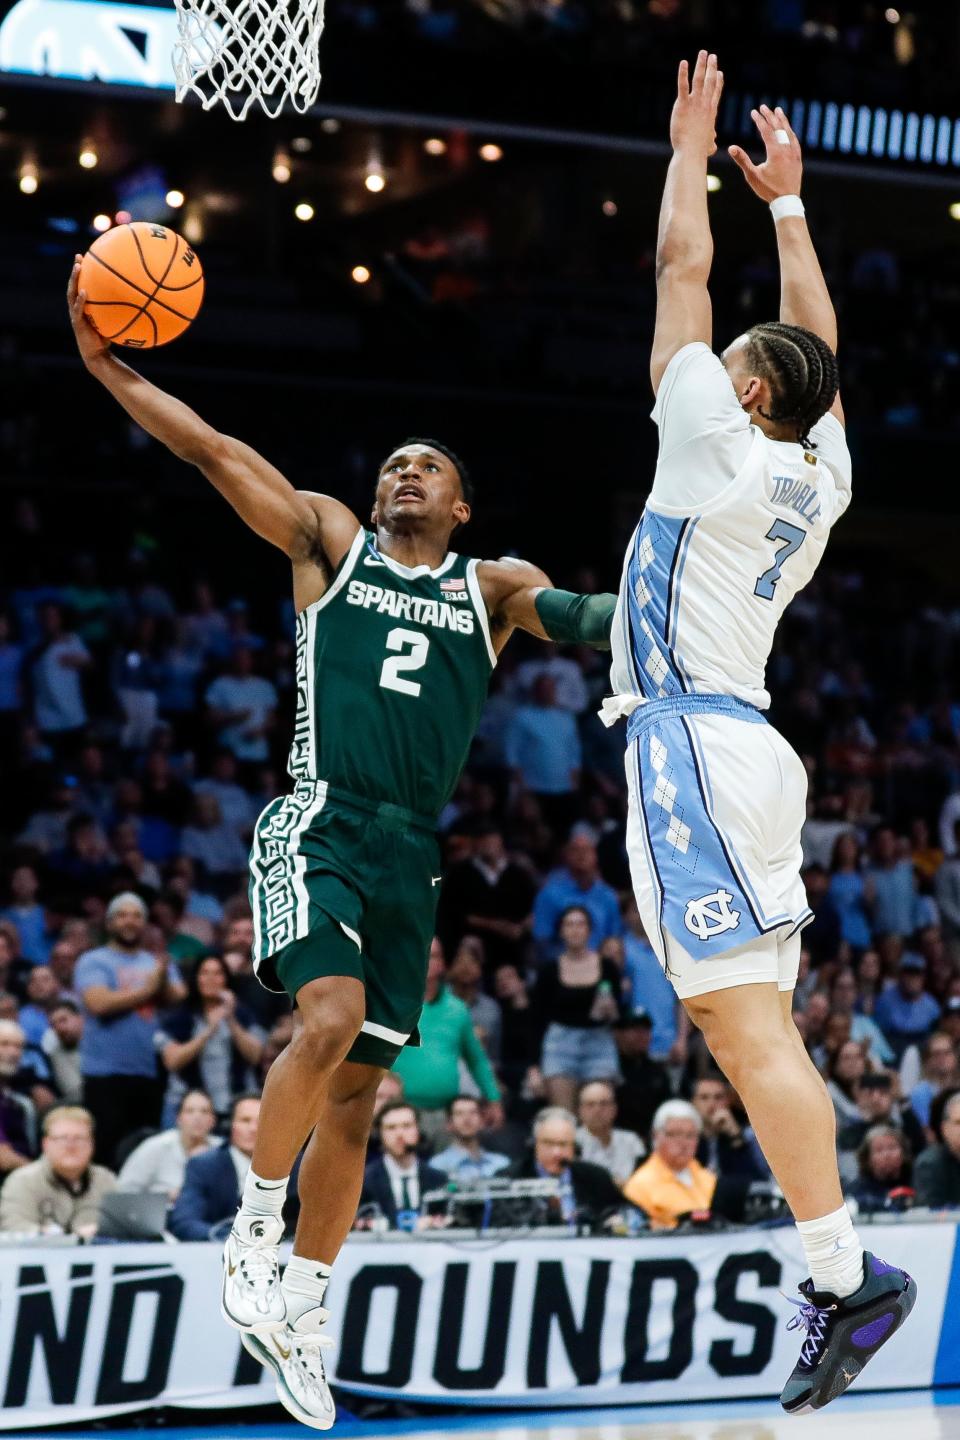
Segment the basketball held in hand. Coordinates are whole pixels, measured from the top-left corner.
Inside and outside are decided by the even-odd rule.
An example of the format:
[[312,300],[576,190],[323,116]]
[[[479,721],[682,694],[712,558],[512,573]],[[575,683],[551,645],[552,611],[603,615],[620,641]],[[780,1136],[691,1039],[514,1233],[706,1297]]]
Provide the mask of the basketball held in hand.
[[200,261],[189,243],[168,227],[148,222],[137,221],[116,226],[99,237],[83,257],[78,284],[86,296],[84,313],[105,340],[134,348],[151,348],[168,343],[184,332],[198,314],[204,296],[204,279]]

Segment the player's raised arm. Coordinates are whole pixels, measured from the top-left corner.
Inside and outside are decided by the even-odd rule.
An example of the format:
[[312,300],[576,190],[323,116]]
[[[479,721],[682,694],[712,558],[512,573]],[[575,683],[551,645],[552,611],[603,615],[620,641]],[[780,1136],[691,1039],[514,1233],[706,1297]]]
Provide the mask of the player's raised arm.
[[332,498],[299,491],[274,467],[249,446],[214,429],[184,403],[166,393],[121,362],[84,315],[85,296],[79,289],[79,256],[70,277],[67,294],[70,317],[80,354],[88,371],[105,386],[136,423],[183,460],[198,467],[254,531],[284,551],[297,566],[321,554],[334,567],[355,537],[358,523],[349,510]]
[[505,556],[496,562],[483,562],[478,571],[482,592],[490,615],[493,642],[498,654],[514,629],[521,629],[539,638],[563,644],[585,644],[597,649],[608,650],[616,599],[613,594],[581,595],[554,588],[546,574],[531,563]]
[[668,170],[661,208],[656,257],[657,289],[656,325],[651,358],[651,380],[655,394],[670,359],[684,346],[695,341],[712,342],[712,314],[707,284],[714,252],[707,206],[706,172],[708,159],[716,150],[716,116],[724,80],[715,55],[700,51],[691,79],[686,61],[681,62],[678,74],[678,91],[671,118],[670,135],[674,153]]
[[[740,146],[730,146],[729,154],[741,170],[750,188],[771,207],[775,223],[781,275],[780,321],[804,327],[823,339],[835,354],[837,347],[837,322],[835,310],[813,243],[800,199],[802,176],[802,154],[799,141],[782,109],[761,106],[751,114],[765,148],[765,159],[757,166]],[[843,414],[839,395],[829,410],[843,423]]]

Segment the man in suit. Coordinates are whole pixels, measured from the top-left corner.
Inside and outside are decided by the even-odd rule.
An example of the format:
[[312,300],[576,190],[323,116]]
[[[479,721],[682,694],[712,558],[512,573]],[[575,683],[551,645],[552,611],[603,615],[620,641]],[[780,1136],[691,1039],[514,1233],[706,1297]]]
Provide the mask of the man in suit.
[[601,1166],[575,1158],[577,1121],[570,1112],[557,1105],[540,1110],[533,1123],[533,1145],[526,1155],[503,1173],[504,1178],[555,1178],[561,1182],[559,1202],[551,1207],[548,1223],[569,1223],[576,1220],[584,1220],[591,1224],[600,1220],[604,1213],[625,1207],[627,1202],[608,1171]]
[[417,1110],[413,1106],[398,1099],[384,1106],[375,1122],[381,1154],[366,1165],[357,1228],[369,1228],[371,1218],[364,1207],[376,1206],[387,1219],[390,1230],[414,1228],[426,1191],[446,1188],[448,1178],[445,1173],[432,1167],[417,1154],[420,1138]]
[[[260,1096],[248,1093],[237,1096],[232,1104],[229,1142],[188,1161],[183,1186],[168,1220],[170,1232],[182,1241],[205,1241],[212,1238],[212,1231],[223,1222],[232,1222],[239,1205],[244,1183],[250,1167],[260,1114]],[[289,1231],[296,1219],[298,1166],[291,1175],[284,1215]]]

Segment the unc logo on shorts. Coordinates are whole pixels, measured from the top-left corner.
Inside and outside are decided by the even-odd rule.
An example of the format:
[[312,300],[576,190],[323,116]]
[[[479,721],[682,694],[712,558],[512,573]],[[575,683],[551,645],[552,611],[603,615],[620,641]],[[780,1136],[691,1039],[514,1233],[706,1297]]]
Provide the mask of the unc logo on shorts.
[[728,892],[722,889],[687,902],[684,918],[684,924],[689,931],[703,941],[736,929],[740,922],[740,912],[729,908],[734,896]]

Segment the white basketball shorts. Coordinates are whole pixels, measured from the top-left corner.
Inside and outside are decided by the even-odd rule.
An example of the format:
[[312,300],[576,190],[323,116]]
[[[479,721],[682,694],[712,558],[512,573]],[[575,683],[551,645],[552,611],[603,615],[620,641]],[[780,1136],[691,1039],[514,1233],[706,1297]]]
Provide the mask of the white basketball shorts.
[[629,797],[627,848],[637,904],[651,944],[680,999],[748,983],[776,982],[781,990],[794,989],[799,965],[801,927],[812,918],[802,881],[800,832],[805,816],[807,776],[799,756],[754,707],[725,696],[683,695],[647,703],[630,716],[626,764]]

